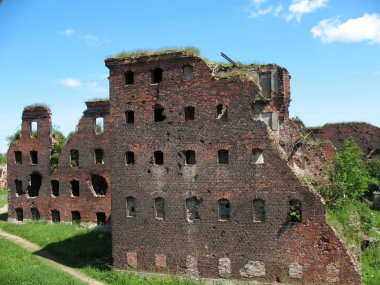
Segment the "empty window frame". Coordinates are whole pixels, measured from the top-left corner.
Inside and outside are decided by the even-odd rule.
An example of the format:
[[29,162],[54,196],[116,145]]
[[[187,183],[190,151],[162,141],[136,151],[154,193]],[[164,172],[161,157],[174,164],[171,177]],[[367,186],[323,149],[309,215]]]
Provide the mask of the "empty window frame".
[[30,137],[33,138],[37,138],[38,132],[38,126],[37,122],[34,121],[29,123],[31,124],[29,125],[30,129]]
[[186,200],[186,217],[188,221],[190,221],[199,220],[200,218],[198,210],[200,203],[200,201],[195,197],[191,197],[187,199]]
[[261,72],[259,76],[259,83],[263,97],[269,99],[271,98],[271,85],[272,87],[271,78],[271,72]]
[[219,220],[224,221],[230,220],[230,201],[227,199],[221,199],[218,201],[219,211]]
[[227,112],[227,106],[223,105],[224,104],[220,104],[216,106],[217,114],[217,119],[225,121],[228,119]]
[[134,72],[130,70],[128,70],[128,71],[124,73],[125,86],[126,85],[130,85],[134,84]]
[[254,150],[253,148],[252,155],[252,163],[255,164],[264,164],[264,162],[263,151],[261,149],[255,148]]
[[183,68],[183,77],[184,81],[188,81],[193,80],[194,76],[193,71],[193,67],[190,65],[185,65]]
[[191,106],[186,106],[184,109],[185,117],[185,121],[187,121],[194,120],[195,118],[195,107]]
[[93,175],[91,178],[92,187],[94,191],[96,196],[105,196],[107,192],[108,186],[106,179],[102,176],[100,175]]
[[72,224],[80,224],[81,220],[81,215],[79,211],[73,211],[71,212],[72,218]]
[[30,151],[30,160],[32,165],[37,165],[38,163],[38,152],[36,151]]
[[29,184],[27,190],[29,198],[30,197],[35,197],[39,195],[39,191],[42,183],[42,176],[38,173],[34,173],[29,176]]
[[126,216],[129,217],[136,217],[136,201],[134,197],[127,197],[126,200]]
[[128,124],[134,124],[134,111],[129,110],[125,112],[125,117],[127,125]]
[[165,108],[158,104],[157,103],[154,107],[154,121],[156,122],[160,122],[165,120],[166,118],[165,114],[164,116],[164,112]]
[[51,221],[54,223],[60,223],[60,212],[57,210],[51,210]]
[[100,135],[103,134],[105,129],[104,124],[104,118],[102,117],[97,117],[95,120],[95,131],[96,135]]
[[219,151],[218,149],[217,156],[218,156],[217,159],[218,164],[229,164],[229,151],[225,149],[220,149]]
[[185,151],[185,164],[188,165],[192,165],[196,164],[195,151],[193,150],[189,150]]
[[291,222],[302,222],[302,205],[301,201],[294,199],[289,201],[289,214],[288,214],[290,223]]
[[16,196],[20,196],[26,193],[23,192],[22,181],[17,179],[16,178],[15,183]]
[[256,222],[265,222],[265,218],[266,214],[265,209],[265,201],[261,199],[257,199],[253,200],[253,221]]
[[156,68],[152,70],[151,75],[151,83],[154,84],[161,82],[163,77],[163,70],[160,68]]
[[40,214],[39,210],[35,207],[32,207],[34,208],[31,208],[31,212],[32,220],[36,221],[40,220]]
[[59,181],[57,180],[51,180],[51,194],[54,198],[55,197],[59,196]]
[[155,214],[155,218],[161,220],[163,220],[165,217],[165,200],[163,198],[159,197],[156,197],[154,201]]
[[104,150],[102,149],[95,149],[94,153],[95,155],[95,163],[98,164],[104,164]]
[[97,221],[97,225],[105,225],[106,223],[106,216],[104,212],[97,212],[96,215]]
[[75,197],[79,197],[80,193],[80,189],[79,182],[78,180],[71,180],[70,183],[71,192],[71,196]]
[[70,152],[70,161],[71,167],[78,167],[79,165],[79,150],[75,149],[71,149]]
[[15,210],[16,216],[16,220],[20,222],[22,222],[24,217],[23,214],[23,209],[21,208],[16,208]]
[[163,152],[161,151],[157,151],[155,152],[154,153],[154,161],[156,165],[163,165],[164,163],[164,159]]
[[131,165],[135,164],[135,157],[134,152],[128,151],[127,151],[125,155],[126,163],[126,165]]
[[22,163],[22,152],[20,151],[15,151],[14,154],[14,158],[15,164],[17,164],[21,165]]

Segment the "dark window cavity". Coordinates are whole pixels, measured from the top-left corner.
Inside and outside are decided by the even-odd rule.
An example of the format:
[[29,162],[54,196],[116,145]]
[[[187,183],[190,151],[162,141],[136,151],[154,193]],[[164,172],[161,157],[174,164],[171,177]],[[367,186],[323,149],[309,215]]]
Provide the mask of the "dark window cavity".
[[228,119],[227,114],[227,106],[226,106],[222,104],[218,104],[216,110],[217,108],[217,119],[226,121]]
[[56,197],[59,196],[59,181],[57,180],[51,180],[51,192],[52,196]]
[[289,203],[289,218],[290,222],[301,222],[302,220],[302,205],[301,201],[297,200],[290,200]]
[[130,85],[134,84],[134,72],[130,70],[128,71],[124,74],[125,84],[126,85]]
[[51,219],[53,223],[60,223],[60,212],[57,210],[52,210],[51,213]]
[[193,197],[186,199],[186,217],[188,221],[192,221],[200,219],[199,212],[198,214],[198,210],[200,203],[200,202],[196,197]]
[[34,165],[38,164],[38,152],[36,151],[30,151],[30,156],[31,164]]
[[104,164],[104,153],[103,149],[95,149],[95,160],[96,164]]
[[95,131],[96,135],[100,135],[104,133],[105,128],[104,127],[104,118],[100,117],[99,117],[95,119]]
[[165,120],[166,118],[166,116],[164,114],[164,110],[165,110],[162,106],[157,104],[157,105],[154,106],[154,121],[156,122],[160,122]]
[[16,151],[14,152],[15,158],[15,162],[16,164],[20,164],[21,166],[22,162],[22,152],[20,151]]
[[193,67],[190,65],[185,65],[183,68],[183,75],[184,81],[188,81],[193,80],[194,77],[193,72]]
[[96,195],[98,196],[102,196],[106,195],[107,190],[108,186],[106,179],[102,176],[98,175],[93,175],[91,179],[92,185],[93,188]]
[[22,181],[17,179],[15,180],[15,184],[16,192],[17,196],[20,196],[26,193],[23,192],[22,184]]
[[184,109],[185,117],[185,121],[194,120],[195,118],[195,108],[191,106],[186,106]]
[[253,202],[253,221],[256,222],[265,222],[265,214],[266,216],[265,209],[265,201],[261,199],[255,199]]
[[230,220],[230,201],[226,199],[221,199],[218,201],[219,209],[219,220],[226,221],[226,220]]
[[134,124],[134,111],[128,110],[130,111],[126,111],[125,113],[126,121],[127,124]]
[[217,151],[219,152],[217,153],[218,157],[218,164],[229,164],[229,154],[228,150],[222,149]]
[[40,220],[40,213],[38,209],[34,207],[32,209],[31,207],[31,212],[32,220],[36,221]]
[[261,90],[262,96],[267,99],[270,99],[271,97],[271,72],[262,72],[264,73],[260,73],[259,78],[260,83],[259,83]]
[[159,151],[156,151],[154,154],[154,158],[156,166],[157,165],[163,165],[164,163],[164,159],[163,152]]
[[154,199],[155,206],[155,218],[158,219],[163,220],[165,217],[165,202],[163,198],[159,197],[158,197]]
[[105,225],[106,223],[106,216],[104,212],[97,212],[96,215],[97,221],[97,225]]
[[22,222],[23,220],[23,209],[21,208],[17,208],[15,209],[16,215],[16,220]]
[[79,165],[79,150],[75,149],[71,149],[70,152],[70,159],[71,167],[78,167]]
[[72,224],[80,224],[81,220],[81,215],[79,211],[73,211],[71,212],[72,216]]
[[75,197],[79,197],[80,193],[79,181],[77,180],[71,180],[70,183],[71,191],[71,195]]
[[39,191],[42,183],[42,176],[38,173],[34,173],[29,176],[29,185],[27,190],[29,197],[35,197],[39,195]]
[[255,164],[263,164],[264,162],[263,151],[260,149],[253,149],[252,154],[252,163]]
[[30,122],[30,134],[31,138],[37,138],[38,132],[38,127],[37,122]]
[[136,211],[135,198],[133,197],[127,197],[126,202],[126,211],[127,217],[136,217]]
[[127,152],[126,153],[126,164],[129,165],[135,164],[135,156],[133,152],[129,151]]
[[185,152],[185,160],[186,158],[185,164],[188,165],[194,165],[196,162],[195,153],[196,152],[192,150],[188,150],[186,151]]
[[163,77],[162,78],[163,72],[164,71],[160,68],[154,68],[156,69],[152,70],[151,77],[151,83],[153,83],[153,84],[161,82]]

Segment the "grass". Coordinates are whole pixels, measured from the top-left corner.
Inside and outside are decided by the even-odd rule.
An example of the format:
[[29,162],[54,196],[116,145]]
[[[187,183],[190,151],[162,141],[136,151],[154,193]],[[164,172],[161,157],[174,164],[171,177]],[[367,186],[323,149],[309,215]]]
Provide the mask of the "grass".
[[2,188],[4,189],[0,189],[0,208],[7,204],[8,202],[8,188]]
[[24,107],[24,111],[33,110],[31,109],[40,108],[44,108],[50,111],[49,105],[48,107],[46,104],[39,103],[35,103],[37,104],[28,105]]
[[180,52],[190,55],[196,55],[196,56],[200,55],[200,50],[194,47],[185,47],[183,48],[166,48],[154,50],[150,49],[142,49],[128,52],[124,51],[121,52],[115,55],[108,58],[106,59],[120,59],[135,58],[145,56],[147,56],[162,55],[171,53]]
[[85,284],[56,269],[50,267],[44,263],[34,255],[11,242],[3,238],[0,238],[0,283],[4,285],[11,285],[15,284],[32,285],[68,284],[76,285],[77,284]]

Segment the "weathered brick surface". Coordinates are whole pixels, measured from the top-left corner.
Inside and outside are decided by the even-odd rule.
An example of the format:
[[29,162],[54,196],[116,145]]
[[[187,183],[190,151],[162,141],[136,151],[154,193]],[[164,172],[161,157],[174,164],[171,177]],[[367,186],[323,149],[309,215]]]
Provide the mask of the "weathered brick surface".
[[5,165],[0,165],[0,189],[1,189],[7,186],[7,166]]

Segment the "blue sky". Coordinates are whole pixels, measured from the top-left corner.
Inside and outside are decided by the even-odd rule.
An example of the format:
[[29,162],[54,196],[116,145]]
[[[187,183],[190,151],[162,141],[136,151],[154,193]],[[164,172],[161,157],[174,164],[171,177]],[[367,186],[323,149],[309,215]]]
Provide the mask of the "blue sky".
[[150,48],[194,46],[199,48],[203,57],[216,61],[223,61],[219,52],[224,52],[236,61],[247,63],[275,63],[287,68],[291,74],[292,101],[290,111],[292,117],[299,116],[307,126],[323,125],[328,122],[363,121],[380,126],[380,0],[200,0],[186,1],[170,0],[152,1],[48,0],[0,0],[0,94],[2,104],[0,130],[0,153],[7,150],[6,138],[20,127],[22,110],[25,105],[36,103],[46,103],[53,111],[53,123],[66,134],[73,130],[85,109],[85,101],[91,98],[108,97],[108,70],[104,65],[104,59],[121,51]]

